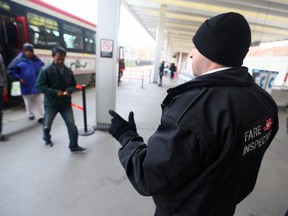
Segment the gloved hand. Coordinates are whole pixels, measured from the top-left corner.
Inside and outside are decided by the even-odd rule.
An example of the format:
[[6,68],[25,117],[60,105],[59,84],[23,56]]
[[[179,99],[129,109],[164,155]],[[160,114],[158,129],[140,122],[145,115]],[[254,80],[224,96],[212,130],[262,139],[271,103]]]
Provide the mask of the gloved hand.
[[113,110],[109,110],[109,114],[113,117],[111,121],[111,125],[109,129],[108,130],[111,135],[122,144],[122,142],[124,138],[129,136],[133,137],[134,136],[138,136],[138,135],[134,119],[134,114],[132,111],[129,113],[128,122],[125,120],[118,114],[114,111]]

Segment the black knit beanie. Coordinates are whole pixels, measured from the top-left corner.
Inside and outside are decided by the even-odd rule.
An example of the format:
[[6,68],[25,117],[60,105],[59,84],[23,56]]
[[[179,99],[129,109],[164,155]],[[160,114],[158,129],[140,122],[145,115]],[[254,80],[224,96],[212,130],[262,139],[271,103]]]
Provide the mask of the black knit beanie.
[[251,42],[251,33],[249,25],[244,17],[240,14],[231,12],[215,16],[205,21],[199,28],[193,38],[193,43],[200,53],[209,59],[220,64],[227,66],[234,67],[241,66],[246,55],[249,49]]
[[29,51],[34,52],[33,45],[29,43],[25,43],[24,45],[23,43],[23,51]]

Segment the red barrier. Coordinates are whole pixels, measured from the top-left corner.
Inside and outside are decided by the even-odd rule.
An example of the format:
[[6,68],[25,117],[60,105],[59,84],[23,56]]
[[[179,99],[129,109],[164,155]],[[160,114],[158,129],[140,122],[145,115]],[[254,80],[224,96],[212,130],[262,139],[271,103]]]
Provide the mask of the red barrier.
[[72,102],[71,106],[78,109],[83,111],[85,109],[83,107],[73,103]]
[[[71,106],[78,109],[83,111],[84,109],[85,108],[76,104],[72,103]],[[83,89],[83,86],[81,84],[77,84],[76,87],[76,89],[81,90]]]
[[82,90],[83,86],[79,84],[77,84],[76,87],[77,89]]
[[285,84],[287,80],[288,82],[288,73],[287,71],[285,78],[284,77],[284,82]]

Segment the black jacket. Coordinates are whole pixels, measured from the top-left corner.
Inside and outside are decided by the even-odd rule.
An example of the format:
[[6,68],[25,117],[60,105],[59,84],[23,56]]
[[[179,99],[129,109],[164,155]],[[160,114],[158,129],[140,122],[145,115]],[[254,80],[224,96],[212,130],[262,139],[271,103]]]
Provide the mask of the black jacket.
[[130,181],[139,193],[146,196],[152,195],[155,203],[157,216],[230,216],[234,214],[236,205],[242,200],[253,190],[264,153],[274,137],[278,129],[277,106],[271,97],[255,83],[245,67],[239,67],[201,76],[191,81],[169,90],[167,96],[162,104],[162,111],[161,123],[156,131],[150,138],[146,146],[138,137],[127,137],[124,141],[123,146],[119,151],[119,157]]
[[74,77],[73,73],[71,69],[65,66],[64,65],[63,72],[62,74],[54,63],[52,63],[46,67],[42,68],[38,77],[35,85],[37,89],[45,94],[45,98],[44,103],[45,106],[51,106],[55,108],[60,108],[67,107],[71,106],[71,97],[59,97],[58,95],[58,91],[70,91],[70,93],[74,92],[76,88],[76,81]]

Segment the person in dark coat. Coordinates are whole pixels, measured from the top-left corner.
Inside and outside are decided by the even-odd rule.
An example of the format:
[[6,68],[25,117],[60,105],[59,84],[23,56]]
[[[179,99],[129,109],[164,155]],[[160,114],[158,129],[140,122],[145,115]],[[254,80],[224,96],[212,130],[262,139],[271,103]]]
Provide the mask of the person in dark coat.
[[160,66],[159,69],[159,84],[157,85],[162,86],[163,82],[163,78],[165,65],[165,61],[162,61]]
[[19,53],[12,61],[9,65],[7,69],[8,73],[16,80],[20,81],[21,94],[23,98],[25,105],[26,111],[29,119],[34,120],[37,114],[39,124],[42,123],[44,114],[43,101],[43,96],[35,87],[36,80],[41,68],[44,64],[34,53],[34,49],[32,44],[26,43],[23,46],[23,52]]
[[114,111],[110,110],[112,118],[109,130],[112,136],[120,142],[119,158],[131,183],[140,194],[146,196],[152,196],[156,207],[155,216],[232,216],[238,203],[253,191],[263,156],[278,131],[278,114],[277,105],[269,94],[255,83],[247,68],[242,65],[251,43],[251,33],[250,28],[246,20],[241,14],[230,12],[215,16],[205,21],[199,28],[193,38],[194,47],[191,52],[193,74],[197,78],[169,90],[168,94],[162,103],[162,113],[160,125],[145,145],[143,138],[138,134],[134,119],[134,113],[130,112],[128,121],[125,120]]
[[73,73],[71,69],[65,66],[66,50],[61,47],[54,47],[52,51],[53,62],[46,67],[42,69],[37,79],[36,86],[37,89],[45,94],[44,107],[45,105],[45,115],[43,125],[43,137],[45,144],[52,147],[53,145],[50,133],[53,121],[57,114],[60,113],[67,127],[70,141],[69,146],[71,152],[80,152],[85,150],[85,148],[78,146],[78,131],[74,121],[74,117],[73,112],[71,105],[71,94],[75,91],[76,87],[76,81],[74,77]]
[[171,64],[169,69],[171,73],[170,72],[170,76],[171,80],[174,79],[175,71],[176,73],[177,69],[174,63]]

